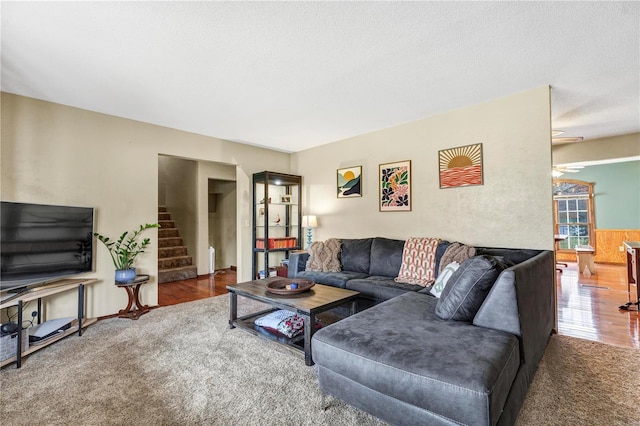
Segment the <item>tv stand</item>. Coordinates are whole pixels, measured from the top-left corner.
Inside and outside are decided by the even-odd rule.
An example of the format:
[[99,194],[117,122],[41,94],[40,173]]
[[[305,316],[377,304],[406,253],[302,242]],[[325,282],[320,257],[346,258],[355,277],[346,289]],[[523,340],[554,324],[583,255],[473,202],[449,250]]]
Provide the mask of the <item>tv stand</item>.
[[23,321],[23,309],[25,303],[34,300],[38,300],[38,311],[37,321],[39,325],[42,319],[41,316],[42,298],[50,296],[77,288],[78,296],[78,316],[72,323],[70,328],[37,345],[29,345],[28,349],[23,352],[22,329],[17,332],[17,343],[16,356],[12,357],[0,362],[0,367],[16,362],[16,368],[20,368],[23,357],[43,348],[65,337],[77,332],[80,337],[82,334],[82,330],[98,320],[94,318],[84,318],[85,299],[84,294],[84,289],[86,285],[93,284],[99,280],[91,278],[89,279],[65,279],[58,281],[20,293],[13,299],[0,302],[0,309],[17,306],[18,310],[18,317],[17,322],[21,328]]

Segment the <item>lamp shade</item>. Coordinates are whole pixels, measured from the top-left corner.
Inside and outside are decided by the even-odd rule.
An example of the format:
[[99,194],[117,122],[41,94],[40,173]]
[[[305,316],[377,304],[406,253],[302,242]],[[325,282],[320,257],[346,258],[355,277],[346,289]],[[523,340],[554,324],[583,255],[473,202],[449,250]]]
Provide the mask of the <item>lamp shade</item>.
[[318,226],[317,217],[314,215],[306,215],[302,217],[302,226],[305,227],[309,227],[313,228]]

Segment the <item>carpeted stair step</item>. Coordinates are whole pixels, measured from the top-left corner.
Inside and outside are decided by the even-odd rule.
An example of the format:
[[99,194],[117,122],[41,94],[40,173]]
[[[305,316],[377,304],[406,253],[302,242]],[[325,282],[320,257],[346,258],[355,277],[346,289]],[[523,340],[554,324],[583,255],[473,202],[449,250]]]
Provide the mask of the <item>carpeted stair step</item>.
[[165,206],[158,206],[158,222],[161,226],[158,232],[158,283],[164,283],[195,278],[197,277],[197,270],[193,263],[192,256],[189,256],[183,240],[180,236],[179,230],[176,226]]
[[174,247],[169,247],[159,248],[158,253],[158,258],[161,259],[179,256],[187,256],[187,248],[184,246],[176,246]]
[[183,246],[183,241],[181,237],[169,237],[167,238],[158,238],[158,246],[159,248],[172,247],[179,246]]
[[179,256],[164,258],[158,260],[158,266],[159,270],[171,269],[186,266],[192,266],[192,256]]
[[[161,219],[159,218],[158,222],[160,225],[161,229],[164,228],[164,229],[169,228],[176,228],[175,221],[168,219]],[[169,214],[167,213],[167,215],[171,215]]]
[[160,238],[164,238],[179,237],[179,230],[176,228],[160,228],[158,231],[158,237]]
[[192,279],[197,277],[197,272],[195,266],[186,266],[183,267],[161,270],[158,271],[158,283],[164,283],[171,282],[181,280]]

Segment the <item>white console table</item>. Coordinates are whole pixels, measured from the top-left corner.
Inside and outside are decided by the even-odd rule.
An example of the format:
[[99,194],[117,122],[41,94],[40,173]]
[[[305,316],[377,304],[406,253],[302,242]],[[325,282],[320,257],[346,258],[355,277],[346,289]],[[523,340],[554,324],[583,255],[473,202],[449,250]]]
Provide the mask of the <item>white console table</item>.
[[76,332],[81,336],[83,329],[97,321],[95,318],[84,318],[85,301],[84,290],[85,286],[97,282],[97,279],[63,279],[22,293],[17,297],[11,300],[0,303],[0,309],[17,306],[18,310],[18,318],[17,322],[21,328],[23,321],[23,309],[26,302],[38,300],[38,323],[41,323],[41,308],[42,298],[50,296],[74,289],[77,289],[78,295],[78,314],[71,327],[63,332],[41,343],[30,345],[28,349],[23,351],[22,333],[20,328],[17,335],[17,341],[16,356],[6,359],[0,363],[0,368],[16,361],[16,368],[21,368],[22,357],[30,354]]

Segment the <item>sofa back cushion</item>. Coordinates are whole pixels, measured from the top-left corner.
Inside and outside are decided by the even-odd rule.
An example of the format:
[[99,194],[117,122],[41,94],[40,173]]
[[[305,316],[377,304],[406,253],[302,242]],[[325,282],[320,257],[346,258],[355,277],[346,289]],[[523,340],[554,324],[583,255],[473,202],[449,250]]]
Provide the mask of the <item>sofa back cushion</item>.
[[370,267],[369,271],[370,275],[375,276],[394,277],[398,276],[402,262],[402,258],[405,241],[378,237],[373,240],[371,248],[370,263]]
[[508,263],[518,264],[523,262],[536,256],[542,252],[540,250],[530,249],[520,249],[498,248],[476,247],[476,255],[486,255],[498,257],[502,257]]
[[438,277],[439,273],[439,271],[444,268],[440,267],[442,257],[448,248],[451,244],[449,241],[444,240],[440,240],[436,250],[436,261],[435,268],[436,278]]
[[369,274],[370,265],[372,238],[366,238],[364,239],[342,239],[341,262],[343,271],[357,272]]

